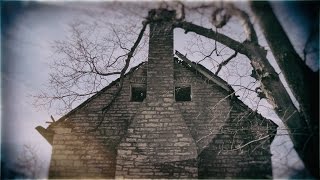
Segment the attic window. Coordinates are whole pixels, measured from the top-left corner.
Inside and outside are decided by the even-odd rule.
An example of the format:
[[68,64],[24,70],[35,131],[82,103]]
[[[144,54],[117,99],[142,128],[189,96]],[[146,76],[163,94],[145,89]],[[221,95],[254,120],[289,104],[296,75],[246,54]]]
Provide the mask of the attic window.
[[131,101],[134,102],[142,102],[146,97],[146,88],[145,86],[141,86],[133,85],[135,86],[131,86]]
[[177,102],[182,101],[191,101],[191,86],[176,86],[175,89],[175,99]]

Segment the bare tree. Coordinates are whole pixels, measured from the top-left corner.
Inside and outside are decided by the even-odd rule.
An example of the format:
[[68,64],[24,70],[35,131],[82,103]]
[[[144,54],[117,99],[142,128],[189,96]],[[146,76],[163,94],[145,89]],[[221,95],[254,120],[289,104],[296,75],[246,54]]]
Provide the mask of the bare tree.
[[[70,29],[70,37],[65,40],[55,42],[53,48],[55,51],[55,58],[51,66],[52,71],[50,77],[47,89],[35,96],[35,104],[45,106],[59,108],[57,112],[64,113],[70,110],[82,100],[87,98],[95,94],[99,91],[118,75],[122,77],[130,66],[135,63],[130,63],[132,58],[147,58],[139,51],[146,43],[146,38],[143,36],[148,22],[145,21],[139,34],[135,33],[139,30],[136,24],[121,25],[121,29],[114,23],[103,22],[99,24],[95,22],[90,23],[77,20],[76,22],[69,25]],[[137,55],[138,52],[143,55]],[[122,89],[120,85],[119,91]],[[138,37],[135,41],[136,35]],[[143,41],[140,45],[140,41]]]
[[[188,22],[177,22],[176,26],[198,34],[215,40],[247,56],[251,61],[254,72],[252,76],[256,78],[261,84],[259,95],[268,99],[270,103],[274,105],[276,111],[279,117],[287,119],[285,122],[291,132],[291,136],[300,156],[309,167],[313,169],[313,175],[318,176],[317,171],[319,162],[309,157],[310,152],[317,152],[318,142],[318,123],[317,110],[311,108],[317,107],[317,103],[311,99],[312,95],[317,94],[317,88],[311,88],[313,85],[304,85],[308,82],[312,83],[317,81],[317,73],[313,73],[303,62],[297,55],[293,54],[291,58],[296,60],[289,63],[287,55],[291,54],[296,51],[290,49],[290,41],[277,38],[279,36],[284,37],[280,30],[275,33],[271,33],[275,26],[270,26],[271,23],[263,19],[260,19],[261,24],[263,24],[267,33],[269,32],[266,37],[269,41],[276,57],[281,62],[280,67],[293,90],[295,95],[298,96],[298,101],[302,107],[302,111],[300,113],[293,104],[285,88],[279,78],[277,74],[268,61],[266,57],[266,51],[258,43],[256,33],[250,20],[247,13],[231,5],[226,5],[224,8],[227,14],[235,16],[243,21],[243,27],[245,30],[247,37],[243,44],[227,36]],[[221,23],[217,23],[219,27],[226,22],[229,18],[226,14],[220,14]],[[288,45],[281,48],[273,47],[273,41],[283,46],[279,41]],[[224,11],[217,9],[218,13],[212,13],[217,16]],[[277,37],[268,37],[273,34],[277,35]],[[312,121],[312,129],[308,126]],[[291,66],[298,70],[292,70]],[[310,121],[310,115],[314,117]],[[259,13],[264,12],[260,9]],[[271,17],[269,16],[259,16],[262,17]],[[214,21],[219,18],[213,18]],[[308,139],[307,143],[304,139]]]
[[20,172],[29,178],[40,178],[40,174],[43,170],[43,166],[44,162],[41,160],[37,154],[36,148],[33,146],[28,145],[24,145],[22,150],[21,152],[15,161],[16,161],[15,166],[17,171]]
[[[317,145],[315,140],[308,144],[303,141],[317,132],[309,129],[308,123],[313,110],[307,104],[306,92],[295,84],[298,81],[307,82],[306,78],[294,77],[290,77],[290,70],[280,64],[280,68],[287,79],[293,78],[293,81],[288,81],[302,108],[301,112],[295,107],[285,87],[281,81],[278,74],[267,59],[267,50],[259,44],[259,38],[248,12],[229,2],[225,3],[219,2],[196,3],[162,2],[159,8],[174,9],[179,13],[173,21],[173,27],[182,29],[187,34],[192,33],[196,39],[191,46],[197,46],[198,50],[189,52],[203,57],[197,63],[210,62],[216,74],[227,79],[231,76],[238,76],[228,82],[241,92],[241,99],[250,103],[254,106],[260,103],[261,99],[266,99],[273,107],[278,115],[290,129],[290,133],[299,135],[291,137],[300,156],[304,157],[304,148],[309,148]],[[98,36],[95,31],[102,27],[98,24],[78,23],[71,25],[72,36],[64,41],[56,42],[55,46],[58,58],[52,66],[53,72],[50,76],[49,91],[44,91],[37,96],[38,104],[52,105],[54,101],[60,101],[63,105],[61,109],[65,111],[72,108],[74,103],[90,96],[102,89],[114,76],[118,75],[120,79],[118,90],[114,95],[107,106],[102,109],[103,114],[107,112],[122,88],[122,78],[127,71],[132,61],[145,46],[144,36],[146,27],[153,19],[149,17],[138,17],[143,26],[130,23],[120,29],[112,23],[104,22],[105,36]],[[284,51],[276,51],[272,44],[276,37],[265,35],[276,58],[281,57],[284,63],[287,57],[282,55]],[[306,69],[304,62],[299,59],[293,64],[298,69]],[[237,37],[238,30],[230,34],[227,29],[234,30],[232,23],[239,25],[242,29]],[[245,71],[240,71],[236,68],[243,64],[251,64]],[[269,23],[265,19],[257,19],[260,24]],[[313,160],[302,158],[306,164]],[[262,28],[264,32],[268,32],[268,28]],[[289,44],[284,39],[284,44]],[[209,42],[209,46],[203,45]]]

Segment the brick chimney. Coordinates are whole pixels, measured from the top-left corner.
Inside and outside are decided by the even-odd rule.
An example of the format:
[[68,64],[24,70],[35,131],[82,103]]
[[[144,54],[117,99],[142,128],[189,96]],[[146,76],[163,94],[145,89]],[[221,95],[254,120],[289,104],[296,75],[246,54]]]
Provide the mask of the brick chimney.
[[[189,178],[197,178],[198,171],[196,162],[197,154],[197,148],[185,121],[179,109],[175,106],[174,93],[174,71],[173,48],[173,32],[172,21],[175,16],[175,11],[170,11],[163,9],[149,11],[149,17],[151,21],[150,28],[149,53],[147,76],[147,97],[134,117],[128,128],[127,133],[119,145],[117,150],[116,178]],[[178,168],[180,173],[172,174],[173,167]]]
[[169,11],[165,9],[156,9],[150,11],[148,16],[151,20],[150,27],[149,50],[148,59],[147,84],[147,101],[151,102],[173,102],[174,98],[174,91],[173,87],[174,81],[173,41],[173,32],[172,21],[175,17],[176,14],[175,11]]

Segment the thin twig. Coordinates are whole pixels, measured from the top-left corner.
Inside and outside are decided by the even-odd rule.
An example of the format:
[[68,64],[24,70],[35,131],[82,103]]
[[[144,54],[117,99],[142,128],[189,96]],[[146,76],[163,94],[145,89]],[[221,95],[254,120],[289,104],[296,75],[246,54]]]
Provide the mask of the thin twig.
[[215,71],[215,75],[218,75],[219,71],[220,73],[221,68],[227,64],[235,57],[236,57],[236,56],[238,52],[236,50],[235,53],[232,55],[227,59],[218,65],[218,68],[216,72]]
[[116,92],[113,96],[110,102],[105,106],[101,109],[102,113],[102,116],[100,116],[100,120],[96,126],[96,127],[91,130],[89,130],[89,132],[96,131],[101,125],[107,112],[115,101],[118,96],[119,96],[123,86],[125,72],[126,72],[129,66],[131,58],[132,58],[134,53],[142,38],[146,28],[149,22],[148,21],[144,21],[146,22],[143,22],[143,26],[141,30],[137,39],[132,47],[129,52],[127,57],[125,61],[125,65],[121,71],[120,77],[119,78],[120,80],[118,88]]

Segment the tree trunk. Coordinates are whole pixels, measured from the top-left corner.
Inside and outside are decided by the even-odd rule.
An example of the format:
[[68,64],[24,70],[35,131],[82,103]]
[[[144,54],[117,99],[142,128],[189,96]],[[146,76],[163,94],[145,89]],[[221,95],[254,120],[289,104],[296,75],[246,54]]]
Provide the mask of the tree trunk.
[[[251,1],[250,6],[256,18],[279,66],[294,95],[298,101],[301,111],[302,119],[290,119],[284,123],[287,125],[290,130],[292,140],[298,153],[313,176],[319,177],[319,125],[319,105],[318,101],[319,97],[318,93],[319,89],[319,72],[313,72],[302,60],[293,47],[289,39],[278,20],[268,2],[263,2]],[[297,124],[304,123],[296,121],[301,121],[304,119],[306,122],[307,132],[310,136],[305,139],[297,136],[300,136],[295,134],[295,129],[304,127],[298,127]]]

